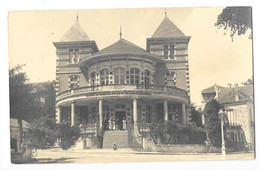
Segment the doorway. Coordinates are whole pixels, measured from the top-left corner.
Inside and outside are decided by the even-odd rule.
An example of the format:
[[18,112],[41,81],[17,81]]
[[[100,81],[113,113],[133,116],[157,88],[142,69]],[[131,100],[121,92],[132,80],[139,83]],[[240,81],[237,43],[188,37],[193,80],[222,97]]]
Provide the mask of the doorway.
[[119,130],[123,130],[123,120],[125,120],[125,115],[126,117],[125,112],[126,111],[119,111],[115,112],[115,117],[116,129]]

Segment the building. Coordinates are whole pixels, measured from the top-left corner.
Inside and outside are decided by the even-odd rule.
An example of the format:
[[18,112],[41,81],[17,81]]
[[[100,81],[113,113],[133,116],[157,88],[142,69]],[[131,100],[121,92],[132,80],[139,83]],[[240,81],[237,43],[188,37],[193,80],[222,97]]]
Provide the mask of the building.
[[[11,149],[12,151],[17,152],[21,150],[20,145],[21,147],[20,139],[21,133],[20,135],[20,129],[19,124],[17,119],[11,118],[10,119],[10,133]],[[29,128],[29,123],[23,120],[22,121],[22,126],[24,135],[23,133],[22,135],[24,136],[27,132]]]
[[87,138],[87,147],[97,147],[97,137],[104,140],[99,141],[105,148],[108,135],[117,134],[116,129],[126,133],[131,129],[133,130],[134,139],[140,137],[139,128],[145,124],[147,128],[150,123],[162,121],[175,121],[183,124],[187,124],[191,121],[190,98],[189,64],[188,61],[188,45],[191,37],[184,34],[166,15],[154,33],[151,38],[147,38],[146,43],[147,48],[145,50],[130,42],[122,38],[122,33],[120,32],[119,40],[113,44],[101,50],[100,51],[95,41],[90,39],[77,20],[72,26],[64,35],[60,41],[53,43],[56,48],[56,60],[57,64],[56,69],[56,119],[57,123],[66,122],[70,122],[72,126],[78,126],[83,127],[83,136]]
[[237,83],[234,87],[223,87],[215,84],[215,85],[205,89],[201,92],[204,104],[215,98],[219,102],[226,112],[227,118],[228,120],[227,137],[231,139],[234,143],[234,149],[239,150],[244,149],[244,143],[248,143],[250,148],[254,149],[255,142],[254,135],[255,134],[254,129],[254,116],[253,89],[253,85],[246,85],[239,87]]

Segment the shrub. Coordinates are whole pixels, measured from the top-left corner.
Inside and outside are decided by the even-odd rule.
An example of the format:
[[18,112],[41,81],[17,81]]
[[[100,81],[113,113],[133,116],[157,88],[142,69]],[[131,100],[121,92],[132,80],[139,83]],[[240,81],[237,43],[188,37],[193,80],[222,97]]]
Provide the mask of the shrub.
[[170,121],[168,121],[164,123],[153,123],[150,128],[150,135],[153,140],[156,144],[161,144],[165,145],[170,144],[196,144],[203,143],[206,139],[206,135],[204,129],[200,128],[198,128],[194,125],[183,125],[176,122]]
[[57,138],[59,138],[61,143],[60,144],[62,149],[66,150],[70,148],[73,144],[74,145],[80,136],[80,130],[79,128],[74,126],[72,127],[67,123],[57,124],[56,134]]

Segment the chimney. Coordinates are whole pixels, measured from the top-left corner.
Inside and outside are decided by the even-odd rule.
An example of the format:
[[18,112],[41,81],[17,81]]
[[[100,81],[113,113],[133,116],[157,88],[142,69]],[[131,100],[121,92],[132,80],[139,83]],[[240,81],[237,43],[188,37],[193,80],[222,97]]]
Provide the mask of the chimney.
[[232,88],[232,84],[229,83],[228,86],[230,88]]
[[238,84],[235,84],[235,101],[239,101],[238,87]]
[[238,92],[238,84],[235,84],[235,88]]

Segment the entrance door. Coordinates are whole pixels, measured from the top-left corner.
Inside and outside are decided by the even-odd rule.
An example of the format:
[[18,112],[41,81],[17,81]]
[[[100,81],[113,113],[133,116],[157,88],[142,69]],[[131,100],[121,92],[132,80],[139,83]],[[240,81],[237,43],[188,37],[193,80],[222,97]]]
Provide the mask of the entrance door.
[[116,127],[118,124],[118,130],[122,130],[123,128],[123,120],[125,117],[125,111],[119,111],[115,113],[115,115]]

